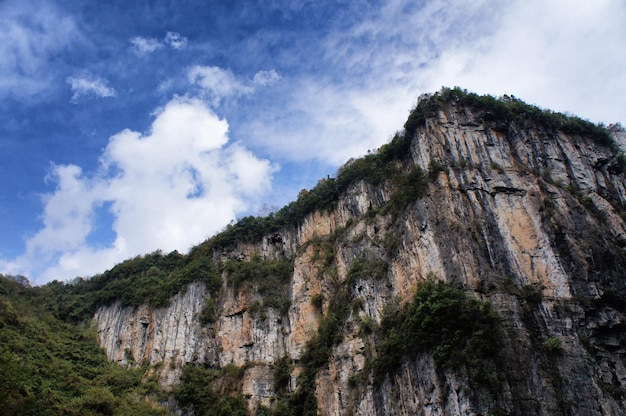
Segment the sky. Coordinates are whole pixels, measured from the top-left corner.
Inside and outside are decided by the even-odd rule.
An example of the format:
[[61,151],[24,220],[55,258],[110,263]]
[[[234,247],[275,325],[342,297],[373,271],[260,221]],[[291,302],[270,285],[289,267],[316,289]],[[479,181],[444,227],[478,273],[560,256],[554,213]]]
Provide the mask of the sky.
[[242,216],[266,214],[291,202],[302,188],[312,189],[319,179],[334,174],[347,159],[359,157],[389,141],[402,126],[419,95],[457,86],[482,94],[510,94],[541,107],[574,114],[597,123],[626,122],[626,2],[619,0],[394,0],[383,1],[219,0],[88,1],[84,0],[0,0],[0,273],[28,276],[33,284],[93,276],[126,259],[158,250],[186,252]]

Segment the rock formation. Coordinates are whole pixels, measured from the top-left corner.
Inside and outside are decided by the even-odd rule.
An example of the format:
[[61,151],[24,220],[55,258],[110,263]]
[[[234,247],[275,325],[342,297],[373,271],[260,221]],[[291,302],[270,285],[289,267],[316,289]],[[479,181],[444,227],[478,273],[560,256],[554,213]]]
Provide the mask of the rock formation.
[[[213,262],[290,261],[289,281],[275,290],[284,294],[285,309],[263,301],[266,296],[253,281],[236,286],[229,282],[229,269],[222,268],[223,288],[212,293],[201,280],[173,296],[168,307],[122,307],[119,302],[100,307],[94,318],[103,347],[111,360],[126,366],[151,364],[165,387],[174,388],[185,365],[201,364],[218,369],[230,364],[244,369],[238,388],[247,399],[251,415],[261,406],[273,409],[280,400],[296,393],[307,367],[305,354],[316,346],[331,318],[337,318],[338,334],[330,344],[329,360],[312,372],[318,415],[404,415],[553,414],[609,415],[626,414],[626,228],[626,179],[615,146],[574,130],[547,125],[542,119],[496,114],[491,110],[466,102],[467,93],[444,92],[422,98],[417,109],[425,113],[393,140],[407,143],[404,154],[388,163],[405,177],[418,168],[423,185],[417,198],[394,205],[402,185],[397,179],[360,177],[343,187],[334,203],[307,213],[295,226],[285,226],[254,241],[237,242],[226,250],[213,250]],[[489,302],[501,321],[499,352],[489,367],[498,383],[489,385],[473,383],[470,364],[453,367],[440,365],[429,350],[403,356],[398,366],[378,374],[372,365],[382,352],[381,326],[388,311],[409,304],[421,284],[432,279],[446,282],[472,299]],[[287,357],[289,377],[284,391],[277,391],[277,367]],[[209,323],[201,323],[199,317],[208,299],[215,303],[215,316]],[[351,303],[343,313],[335,315],[340,300]],[[350,162],[337,175],[349,170],[357,162]]]

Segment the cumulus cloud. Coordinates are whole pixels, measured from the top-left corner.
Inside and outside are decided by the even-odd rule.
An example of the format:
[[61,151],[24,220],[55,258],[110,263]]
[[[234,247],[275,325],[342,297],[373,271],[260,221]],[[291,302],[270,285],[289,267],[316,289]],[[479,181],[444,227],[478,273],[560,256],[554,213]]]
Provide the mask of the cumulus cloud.
[[[269,190],[274,169],[269,161],[260,159],[239,143],[229,143],[227,122],[217,116],[201,100],[177,97],[157,112],[149,132],[144,134],[126,129],[111,137],[101,157],[100,168],[96,174],[86,175],[76,165],[54,165],[48,179],[56,184],[56,190],[44,198],[43,228],[28,240],[26,253],[14,262],[3,264],[3,269],[39,277],[38,283],[56,278],[62,279],[79,275],[89,275],[100,272],[127,258],[159,249],[185,251],[220,229],[248,207],[248,203]],[[94,230],[96,210],[107,205],[113,218],[114,241],[107,247],[90,246],[87,239]],[[33,269],[34,265],[40,265],[41,269]]]
[[93,96],[102,98],[111,97],[115,97],[117,94],[113,88],[108,86],[106,81],[100,78],[92,76],[83,76],[79,77],[68,77],[67,82],[70,86],[73,93],[71,98],[72,102],[75,102],[82,97],[87,96]]
[[138,36],[139,37],[134,37],[129,40],[132,45],[135,52],[139,55],[145,55],[153,52],[163,47],[163,44],[158,40],[154,38],[146,38]]
[[27,99],[49,90],[53,81],[57,75],[56,68],[50,65],[51,59],[66,50],[82,38],[74,19],[60,10],[50,2],[39,0],[24,2],[17,0],[0,1],[0,70],[0,97],[9,96],[18,99]]
[[177,32],[167,32],[164,40],[166,44],[170,45],[172,47],[175,49],[181,49],[187,46],[188,39]]

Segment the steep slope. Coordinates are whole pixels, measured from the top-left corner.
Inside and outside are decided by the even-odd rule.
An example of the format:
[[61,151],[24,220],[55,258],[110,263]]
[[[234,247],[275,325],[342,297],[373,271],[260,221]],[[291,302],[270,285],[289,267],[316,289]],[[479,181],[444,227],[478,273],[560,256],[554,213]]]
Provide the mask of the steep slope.
[[[124,292],[147,283],[174,296],[168,301],[154,301],[150,294],[124,300],[119,291],[99,299],[94,320],[108,358],[123,365],[151,364],[163,385],[176,391],[182,406],[191,410],[195,395],[181,395],[193,371],[215,370],[206,380],[212,391],[244,398],[251,412],[262,414],[384,415],[489,414],[626,414],[626,302],[625,293],[626,275],[626,183],[623,158],[606,130],[581,120],[537,109],[509,96],[499,100],[446,89],[421,99],[401,133],[375,153],[345,165],[335,178],[327,178],[282,210],[266,218],[247,218],[193,250],[188,256],[159,255],[133,260],[140,266],[136,271],[122,264],[89,284],[110,289],[115,282],[128,282]],[[162,266],[168,256],[174,266]]]
[[0,275],[0,415],[38,416],[79,415],[118,415],[151,416],[170,414],[157,405],[161,393],[155,377],[148,374],[148,368],[125,369],[110,363],[96,341],[97,335],[93,328],[68,324],[53,316],[55,283],[44,287],[30,287],[26,278]]

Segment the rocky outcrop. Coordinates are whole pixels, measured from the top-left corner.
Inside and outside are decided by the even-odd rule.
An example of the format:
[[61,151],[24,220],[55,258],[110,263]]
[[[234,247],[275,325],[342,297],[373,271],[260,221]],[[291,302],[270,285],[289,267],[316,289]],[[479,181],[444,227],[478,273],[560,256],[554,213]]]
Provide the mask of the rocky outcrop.
[[177,382],[183,365],[190,362],[203,362],[214,357],[214,341],[208,334],[207,329],[202,327],[196,318],[203,305],[206,292],[204,285],[200,283],[195,283],[188,286],[185,292],[174,296],[169,307],[155,310],[146,305],[137,308],[129,307],[122,307],[119,301],[108,307],[100,308],[96,313],[94,319],[97,323],[100,342],[110,360],[125,366],[146,364],[161,367],[161,383],[170,386]]
[[[393,196],[394,183],[371,184],[364,179],[351,184],[332,209],[311,212],[296,228],[280,230],[255,244],[241,244],[231,253],[219,253],[246,261],[257,255],[264,259],[291,258],[293,266],[288,289],[289,309],[284,313],[271,307],[257,310],[261,296],[253,287],[237,292],[225,282],[220,294],[209,294],[202,283],[194,283],[172,298],[169,308],[121,307],[119,303],[100,308],[95,316],[101,343],[110,359],[123,365],[147,363],[155,367],[164,386],[175,385],[184,365],[203,362],[218,369],[229,364],[245,368],[242,389],[253,411],[260,405],[272,407],[279,393],[274,390],[274,368],[279,359],[289,355],[294,364],[289,390],[294,391],[308,341],[314,339],[340,288],[347,287],[352,305],[326,365],[315,373],[318,415],[386,415],[563,414],[626,414],[626,258],[625,251],[626,178],[618,168],[614,150],[581,136],[550,130],[533,123],[496,125],[478,111],[451,102],[442,107],[411,135],[409,162],[429,173],[426,196],[410,203],[402,212],[391,214],[383,209]],[[409,303],[419,284],[430,276],[458,285],[471,297],[491,303],[503,321],[502,360],[497,364],[501,383],[495,392],[471,385],[466,370],[441,369],[427,352],[405,358],[400,368],[374,383],[367,363],[378,354],[376,332],[364,330],[381,324],[387,305]],[[383,260],[388,266],[384,275],[348,277],[356,259]],[[217,317],[211,325],[201,325],[198,317],[207,298],[217,299]]]

